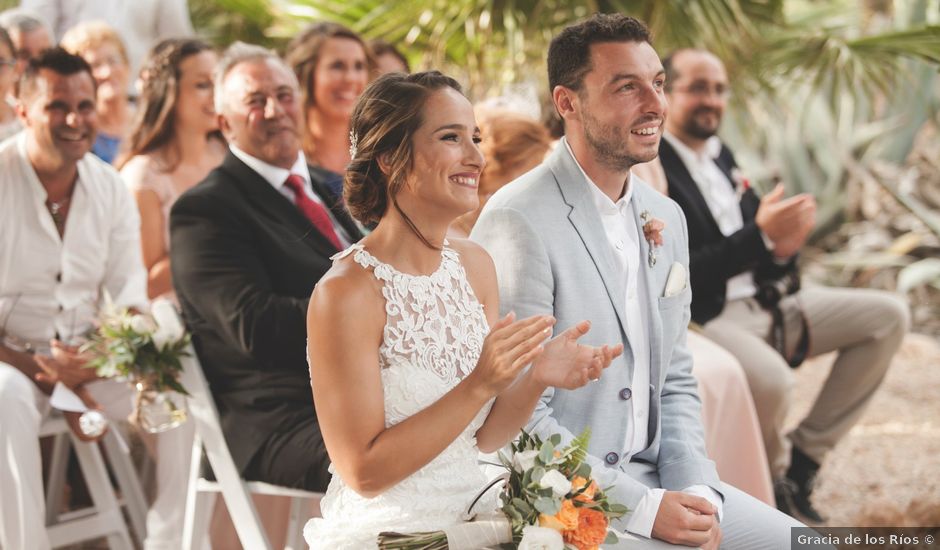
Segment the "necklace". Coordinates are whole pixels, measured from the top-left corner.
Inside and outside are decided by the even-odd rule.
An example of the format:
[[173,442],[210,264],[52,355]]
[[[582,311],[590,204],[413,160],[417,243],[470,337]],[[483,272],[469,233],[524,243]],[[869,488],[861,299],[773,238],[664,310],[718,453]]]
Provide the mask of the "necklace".
[[67,206],[71,197],[68,196],[58,201],[47,200],[47,207],[55,224],[60,227],[65,223],[65,214],[63,211]]

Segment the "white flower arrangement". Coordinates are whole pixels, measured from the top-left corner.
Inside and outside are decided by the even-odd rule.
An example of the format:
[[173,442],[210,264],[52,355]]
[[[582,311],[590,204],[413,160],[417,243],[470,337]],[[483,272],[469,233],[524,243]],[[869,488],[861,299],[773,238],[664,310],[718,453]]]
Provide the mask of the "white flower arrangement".
[[116,378],[144,384],[157,391],[173,390],[182,394],[188,395],[177,379],[182,369],[180,359],[185,355],[190,339],[184,328],[172,303],[167,300],[158,300],[153,303],[150,313],[133,313],[126,309],[118,309],[108,300],[100,318],[100,325],[81,350],[89,356],[88,367],[95,368],[98,375],[103,378]]

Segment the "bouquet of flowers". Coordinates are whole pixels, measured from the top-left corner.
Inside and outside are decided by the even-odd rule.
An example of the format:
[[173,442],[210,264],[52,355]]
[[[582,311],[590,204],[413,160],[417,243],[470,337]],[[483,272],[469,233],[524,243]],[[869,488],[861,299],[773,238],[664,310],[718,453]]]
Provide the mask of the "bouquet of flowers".
[[81,351],[89,357],[87,367],[96,369],[98,376],[128,381],[136,387],[137,396],[131,422],[152,433],[162,432],[182,424],[187,418],[184,395],[189,395],[178,380],[182,368],[181,357],[186,356],[190,338],[182,324],[173,304],[167,300],[158,300],[153,303],[149,314],[133,313],[126,309],[118,309],[108,299],[99,320],[99,325]]
[[[595,550],[603,543],[616,543],[617,536],[609,527],[610,520],[624,515],[628,511],[625,506],[609,502],[605,493],[591,477],[591,468],[585,461],[590,430],[586,430],[566,447],[560,449],[561,438],[557,433],[545,441],[523,431],[518,440],[511,445],[512,456],[499,453],[500,462],[507,469],[506,482],[500,496],[502,505],[497,515],[436,532],[407,534],[383,533],[378,536],[379,548],[383,550],[456,550],[460,548],[474,548],[474,537],[491,537],[484,542],[478,539],[478,543],[497,545],[501,548],[527,550],[559,550],[564,549]],[[496,541],[490,533],[497,533]]]

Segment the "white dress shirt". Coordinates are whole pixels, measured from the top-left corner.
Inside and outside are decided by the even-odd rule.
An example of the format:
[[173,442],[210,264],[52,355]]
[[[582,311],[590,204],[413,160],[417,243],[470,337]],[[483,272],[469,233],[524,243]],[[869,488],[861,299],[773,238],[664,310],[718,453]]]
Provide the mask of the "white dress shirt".
[[228,144],[233,154],[268,182],[283,196],[294,205],[295,199],[294,191],[285,184],[289,175],[297,175],[303,179],[305,194],[314,201],[323,206],[329,217],[333,227],[344,248],[355,242],[342,225],[338,221],[329,207],[314,191],[310,179],[309,169],[303,151],[299,151],[297,159],[290,170],[275,166],[250,155],[233,144]]
[[[721,152],[721,140],[715,135],[707,140],[702,154],[694,151],[670,133],[666,132],[664,137],[674,149],[696,183],[708,207],[722,234],[728,236],[742,229],[744,224],[740,206],[740,199],[734,188],[733,184],[714,162]],[[757,290],[751,270],[734,276],[728,279],[726,297],[728,301],[753,297]],[[769,240],[764,237],[765,247]]]
[[[648,445],[649,391],[651,360],[648,329],[650,313],[646,299],[639,299],[648,292],[644,268],[640,269],[645,260],[641,255],[640,236],[636,221],[638,214],[631,203],[634,187],[639,180],[631,174],[628,178],[623,195],[615,202],[605,195],[584,171],[571,150],[566,140],[562,140],[589,185],[612,253],[620,272],[626,275],[625,295],[626,331],[633,357],[632,395],[629,402],[632,419],[625,438],[624,455],[626,459],[644,450]],[[650,489],[630,515],[626,530],[649,539],[665,489]],[[713,489],[704,485],[694,485],[682,491],[706,498],[721,511],[721,498]]]
[[47,348],[50,339],[57,338],[66,342],[87,332],[96,318],[106,291],[117,305],[145,309],[148,303],[146,291],[147,275],[141,256],[139,214],[131,195],[114,169],[90,153],[78,162],[78,177],[72,197],[63,238],[59,236],[52,218],[45,204],[47,194],[27,157],[25,132],[0,144],[0,252],[0,332],[40,350]]

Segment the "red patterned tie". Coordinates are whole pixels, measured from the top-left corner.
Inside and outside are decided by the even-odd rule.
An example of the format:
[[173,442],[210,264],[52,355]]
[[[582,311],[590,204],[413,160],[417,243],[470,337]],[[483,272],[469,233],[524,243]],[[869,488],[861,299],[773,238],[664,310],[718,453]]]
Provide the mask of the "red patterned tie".
[[284,183],[293,191],[295,204],[300,210],[312,223],[319,231],[323,235],[335,246],[337,250],[341,250],[343,247],[334,229],[331,221],[326,209],[320,204],[309,197],[306,193],[304,187],[305,181],[301,176],[294,174],[290,174]]

